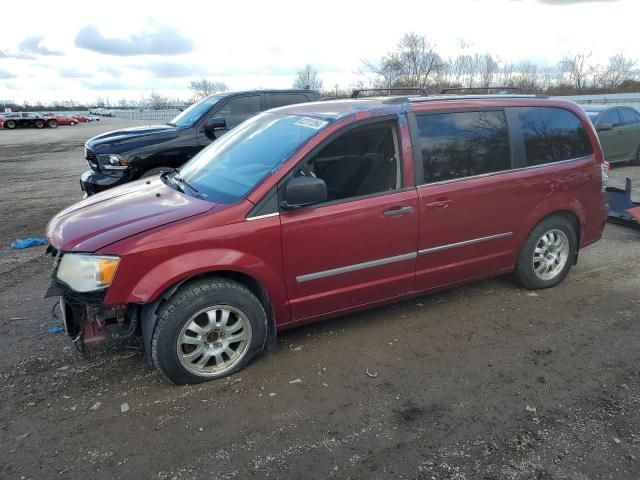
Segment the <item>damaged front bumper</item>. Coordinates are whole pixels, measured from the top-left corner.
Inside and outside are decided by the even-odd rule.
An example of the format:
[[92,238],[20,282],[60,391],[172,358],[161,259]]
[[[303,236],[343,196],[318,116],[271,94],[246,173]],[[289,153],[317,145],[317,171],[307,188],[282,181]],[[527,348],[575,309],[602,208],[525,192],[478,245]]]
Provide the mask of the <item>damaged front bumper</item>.
[[108,344],[125,342],[134,337],[140,335],[140,320],[141,306],[134,304],[112,305],[104,305],[106,290],[88,293],[79,293],[72,290],[54,277],[45,297],[58,297],[62,318],[66,332],[71,338],[78,351],[88,359],[92,359],[98,351]]

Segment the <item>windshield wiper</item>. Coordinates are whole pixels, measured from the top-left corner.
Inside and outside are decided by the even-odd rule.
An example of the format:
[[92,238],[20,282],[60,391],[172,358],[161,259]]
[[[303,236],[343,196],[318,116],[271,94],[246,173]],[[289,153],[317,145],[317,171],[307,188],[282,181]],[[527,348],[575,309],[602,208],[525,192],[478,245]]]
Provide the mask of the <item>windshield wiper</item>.
[[[180,171],[175,168],[168,172],[167,171],[167,176],[173,174],[171,179],[178,183],[187,187],[192,193],[196,198],[203,198],[199,191],[179,175]],[[184,194],[184,190],[182,188],[183,192]]]
[[168,122],[165,124],[173,127],[177,126],[176,125],[176,124],[171,122]]

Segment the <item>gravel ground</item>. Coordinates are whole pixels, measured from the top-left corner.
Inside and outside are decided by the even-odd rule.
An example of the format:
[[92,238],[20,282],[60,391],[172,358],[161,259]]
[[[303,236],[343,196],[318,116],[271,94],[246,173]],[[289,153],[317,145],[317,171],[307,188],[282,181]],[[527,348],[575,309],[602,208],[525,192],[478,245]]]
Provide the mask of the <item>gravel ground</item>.
[[[47,221],[55,212],[82,198],[77,179],[86,166],[82,157],[82,142],[99,132],[144,122],[105,119],[100,122],[50,130],[0,130],[0,387],[0,479],[108,479],[351,478],[567,480],[640,479],[640,231],[609,225],[601,242],[581,252],[580,263],[560,287],[532,293],[516,287],[508,276],[282,333],[276,353],[263,356],[235,376],[205,385],[177,387],[164,383],[157,372],[146,369],[138,347],[107,351],[91,364],[75,356],[65,335],[49,334],[55,301],[41,298],[49,282],[51,261],[43,255],[44,247],[15,252],[7,247],[17,237],[42,236]],[[640,167],[614,167],[611,184],[619,184],[630,175],[640,187]]]

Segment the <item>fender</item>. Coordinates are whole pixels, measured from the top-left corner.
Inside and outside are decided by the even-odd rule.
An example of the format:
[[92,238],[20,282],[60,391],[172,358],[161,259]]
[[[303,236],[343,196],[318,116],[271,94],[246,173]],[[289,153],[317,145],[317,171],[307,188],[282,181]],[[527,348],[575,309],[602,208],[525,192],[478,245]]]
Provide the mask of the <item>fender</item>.
[[[289,320],[290,314],[282,274],[261,259],[251,254],[230,249],[217,248],[186,252],[180,255],[166,259],[147,271],[132,288],[125,292],[114,289],[110,289],[105,300],[105,304],[124,303],[150,303],[155,301],[169,288],[186,280],[206,274],[224,271],[244,274],[256,280],[266,291],[272,303],[278,323],[283,323]],[[208,263],[205,259],[212,259]]]
[[556,193],[546,198],[530,211],[522,223],[519,229],[516,233],[515,237],[519,250],[526,241],[529,234],[533,228],[545,218],[555,213],[569,212],[573,214],[577,217],[579,224],[579,238],[581,231],[584,231],[586,219],[585,209],[581,202],[574,196],[564,193]]

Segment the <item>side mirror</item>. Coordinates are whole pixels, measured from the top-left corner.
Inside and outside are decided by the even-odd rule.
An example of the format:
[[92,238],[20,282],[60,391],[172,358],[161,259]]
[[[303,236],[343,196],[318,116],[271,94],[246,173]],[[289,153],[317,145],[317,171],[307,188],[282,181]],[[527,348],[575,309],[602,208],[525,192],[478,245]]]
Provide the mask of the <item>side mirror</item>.
[[597,128],[597,131],[609,131],[613,129],[613,125],[610,123],[600,123]]
[[205,123],[204,128],[206,132],[212,132],[216,130],[226,129],[226,122],[224,118],[220,117],[215,117],[207,119]]
[[291,179],[286,185],[285,189],[284,200],[281,205],[282,208],[291,210],[322,202],[327,200],[327,189],[325,181],[319,178],[308,176],[299,176]]

